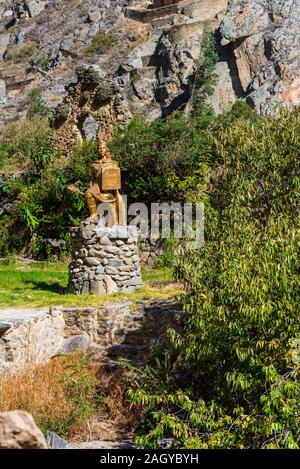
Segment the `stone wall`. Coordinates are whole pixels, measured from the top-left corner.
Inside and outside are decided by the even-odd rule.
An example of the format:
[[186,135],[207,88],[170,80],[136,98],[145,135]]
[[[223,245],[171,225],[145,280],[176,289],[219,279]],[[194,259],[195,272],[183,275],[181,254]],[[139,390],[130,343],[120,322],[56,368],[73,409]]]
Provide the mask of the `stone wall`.
[[154,8],[159,8],[164,7],[175,4],[179,3],[182,0],[154,0],[153,3],[153,5],[150,5]]
[[24,309],[20,310],[8,309],[0,311],[0,373],[8,370],[13,371],[23,368],[32,364],[41,364],[48,360],[60,350],[65,323],[62,313],[58,311],[54,311],[50,313],[47,309]]
[[143,9],[132,7],[126,9],[125,14],[128,18],[145,23],[150,23],[156,19],[169,15],[178,13],[178,4],[170,4],[162,9],[156,8]]
[[72,261],[69,267],[69,291],[76,294],[92,293],[97,294],[109,294],[119,292],[129,293],[141,287],[142,283],[140,267],[140,258],[138,253],[137,240],[137,233],[135,227],[127,227],[99,228],[97,220],[96,222],[85,221],[78,227],[71,229],[72,247]]
[[141,263],[141,267],[152,268],[158,266],[159,259],[164,253],[163,244],[161,240],[151,240],[150,238],[145,240],[140,241],[139,248]]
[[183,314],[180,305],[171,300],[163,302],[140,302],[136,304],[129,302],[111,304],[101,308],[63,309],[65,324],[64,334],[63,351],[70,352],[81,343],[93,359],[112,365],[120,359],[127,359],[133,364],[137,365],[148,360],[151,353],[151,348],[159,348],[160,344],[166,337],[166,330],[171,323],[179,328]]
[[86,351],[93,359],[112,366],[121,358],[129,360],[132,364],[136,365],[149,360],[151,348],[159,348],[161,341],[166,340],[166,331],[170,323],[180,330],[182,323],[183,313],[179,304],[171,300],[162,302],[145,302],[141,301],[137,303],[127,302],[109,304],[105,306],[88,308],[66,308],[58,307],[54,309],[19,310],[9,309],[0,311],[0,373],[7,371],[15,372],[20,369],[47,362],[55,355],[59,353],[69,353],[77,349]]

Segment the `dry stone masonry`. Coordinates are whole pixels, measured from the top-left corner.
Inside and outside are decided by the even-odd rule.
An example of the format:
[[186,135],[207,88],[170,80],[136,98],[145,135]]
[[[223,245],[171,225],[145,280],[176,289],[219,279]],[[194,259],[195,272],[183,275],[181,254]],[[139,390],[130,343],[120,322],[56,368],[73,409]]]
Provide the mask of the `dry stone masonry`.
[[85,221],[77,228],[71,228],[72,246],[72,261],[69,267],[69,291],[76,294],[81,294],[92,293],[100,295],[110,294],[120,292],[129,293],[141,287],[142,283],[140,265],[140,261],[137,244],[138,239],[135,227],[121,226],[117,226],[110,228],[100,228],[97,221]]
[[122,358],[128,360],[134,365],[146,362],[151,356],[151,348],[159,350],[161,342],[168,340],[166,332],[170,324],[178,330],[182,327],[182,320],[184,316],[181,305],[171,300],[162,302],[148,301],[113,303],[98,307],[68,308],[56,307],[52,309],[21,309],[9,308],[0,311],[0,374],[7,372],[15,372],[19,370],[47,362],[54,356],[60,353],[67,354],[75,350],[83,350],[95,361],[107,364],[111,368]]
[[61,313],[54,311],[49,314],[49,309],[45,308],[41,309],[21,309],[9,308],[0,311],[0,373],[7,371],[16,371],[27,366],[41,364],[48,360],[60,350],[65,323]]

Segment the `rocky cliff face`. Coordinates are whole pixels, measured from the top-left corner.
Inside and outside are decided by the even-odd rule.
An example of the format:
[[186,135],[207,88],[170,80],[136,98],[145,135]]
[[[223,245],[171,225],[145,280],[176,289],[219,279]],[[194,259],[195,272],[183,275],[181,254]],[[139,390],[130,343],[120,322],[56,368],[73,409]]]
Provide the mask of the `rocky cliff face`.
[[300,0],[230,0],[227,12],[221,26],[222,44],[229,44],[235,59],[241,88],[248,99],[263,115],[273,116],[279,104],[290,105],[300,105],[300,25],[299,21],[300,9]]
[[[25,116],[29,93],[32,88],[41,88],[48,107],[55,109],[54,124],[62,139],[92,137],[100,125],[110,128],[114,122],[125,122],[134,112],[144,112],[152,119],[170,113],[173,109],[185,107],[190,100],[192,86],[201,53],[204,29],[210,27],[219,39],[220,60],[216,68],[217,81],[214,94],[209,100],[217,113],[225,112],[237,98],[246,98],[264,115],[274,115],[279,104],[295,105],[300,103],[299,48],[300,37],[298,17],[300,12],[300,0],[196,0],[168,1],[165,7],[147,0],[6,0],[0,4],[0,102],[1,112],[0,123]],[[104,96],[109,88],[109,96]]]
[[[2,110],[2,122],[24,116],[28,92],[35,87],[40,87],[50,109],[67,105],[74,110],[65,117],[64,124],[74,129],[73,122],[85,123],[85,116],[91,123],[96,114],[78,112],[81,105],[81,99],[77,92],[80,87],[86,92],[86,84],[80,85],[81,77],[76,74],[77,66],[99,72],[100,79],[105,74],[108,80],[113,81],[118,102],[123,101],[121,116],[111,112],[111,125],[115,120],[120,121],[136,112],[145,112],[151,119],[166,114],[179,107],[183,107],[189,100],[189,89],[198,64],[203,36],[204,25],[208,22],[213,29],[217,28],[226,10],[227,0],[198,1],[190,0],[168,2],[167,6],[155,8],[149,1],[115,0],[74,0],[70,1],[56,0],[6,0],[0,11],[0,95]],[[99,102],[92,110],[99,114],[99,110],[105,103]],[[84,130],[79,124],[79,130],[84,138]],[[77,88],[74,94],[73,85]]]

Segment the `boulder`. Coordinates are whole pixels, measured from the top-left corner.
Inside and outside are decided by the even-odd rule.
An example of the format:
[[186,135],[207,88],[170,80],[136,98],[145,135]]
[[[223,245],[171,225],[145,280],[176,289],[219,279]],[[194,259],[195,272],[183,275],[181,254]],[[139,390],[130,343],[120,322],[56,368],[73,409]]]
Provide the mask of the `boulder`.
[[8,46],[9,45],[10,39],[11,34],[9,33],[7,34],[1,34],[0,37],[0,60],[2,60],[3,59]]
[[28,413],[24,411],[12,411],[8,412],[0,413],[0,449],[47,449],[47,444],[43,435],[36,425],[32,416]]

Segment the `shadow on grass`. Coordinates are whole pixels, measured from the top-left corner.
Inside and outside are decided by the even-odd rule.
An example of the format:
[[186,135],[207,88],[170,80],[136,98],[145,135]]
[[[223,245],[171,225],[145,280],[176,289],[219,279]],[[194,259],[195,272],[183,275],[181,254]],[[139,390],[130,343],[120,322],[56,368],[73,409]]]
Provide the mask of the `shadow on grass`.
[[63,287],[60,283],[56,282],[50,283],[51,282],[35,281],[32,280],[24,282],[32,285],[32,289],[35,290],[47,291],[61,295],[63,295],[67,293],[67,287]]

